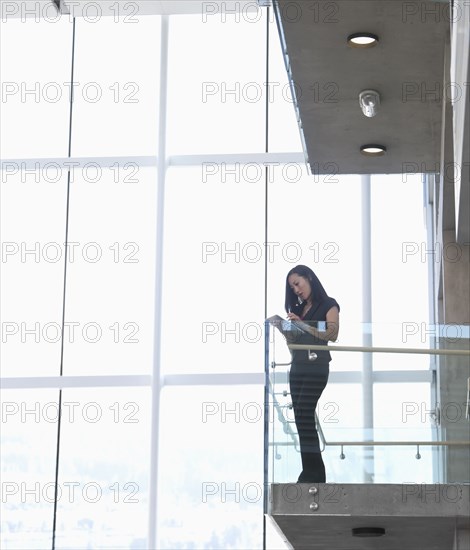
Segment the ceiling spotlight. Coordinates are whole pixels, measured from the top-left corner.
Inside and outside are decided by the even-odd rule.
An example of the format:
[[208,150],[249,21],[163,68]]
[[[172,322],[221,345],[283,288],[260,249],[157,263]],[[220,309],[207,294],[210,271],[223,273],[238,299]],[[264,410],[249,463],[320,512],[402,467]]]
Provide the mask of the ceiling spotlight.
[[369,48],[374,46],[378,43],[379,39],[377,35],[370,33],[362,32],[358,32],[360,33],[355,33],[348,36],[347,41],[349,46],[355,48]]
[[385,535],[385,529],[380,527],[364,527],[360,528],[353,528],[352,530],[352,534],[353,536],[362,537],[379,537]]
[[369,144],[361,146],[360,150],[363,155],[368,156],[376,157],[377,156],[382,156],[384,155],[386,151],[386,147],[382,145],[374,144]]
[[377,91],[373,90],[363,90],[359,95],[359,103],[363,112],[366,117],[373,117],[377,114],[380,103],[380,95]]

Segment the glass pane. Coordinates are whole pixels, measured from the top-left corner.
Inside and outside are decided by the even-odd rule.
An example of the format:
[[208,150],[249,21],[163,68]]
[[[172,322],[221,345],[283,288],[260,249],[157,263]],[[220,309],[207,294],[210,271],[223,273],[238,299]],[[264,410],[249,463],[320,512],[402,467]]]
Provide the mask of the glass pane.
[[[51,20],[38,17],[3,17],[0,23],[1,79],[2,92],[1,111],[0,155],[2,159],[15,158],[66,157],[68,149],[69,125],[69,98],[71,71],[72,41],[72,25],[66,18],[52,19],[54,10],[51,2]],[[6,8],[24,10],[25,4],[10,3],[1,14],[9,12]],[[32,11],[39,11],[39,3],[31,3],[29,7]]]
[[[127,15],[102,17],[97,20],[93,17],[77,19],[76,38],[76,57],[73,135],[73,156],[156,155],[157,148],[158,126],[160,47],[160,16],[137,17],[128,11]],[[121,10],[129,10],[131,2]]]
[[202,14],[173,17],[171,21],[169,50],[168,139],[168,152],[173,155],[180,154],[259,152],[265,151],[265,96],[266,24],[261,10],[252,21],[242,16],[225,14],[221,17],[207,17]]
[[262,548],[263,465],[263,388],[250,386],[217,387],[201,386],[197,387],[168,387],[163,390],[162,400],[160,468],[162,473],[159,485],[160,513],[159,517],[160,549],[189,548]]
[[166,198],[163,318],[163,368],[166,373],[185,372],[263,372],[263,324],[264,230],[263,223],[264,185],[262,180],[253,183],[243,177],[241,165],[238,169],[241,179],[224,181],[219,167],[218,173],[205,177],[203,168],[175,168],[168,171]]
[[1,428],[0,432],[1,464],[1,516],[0,545],[2,549],[15,550],[30,549],[37,550],[51,547],[52,539],[55,468],[57,441],[58,390],[36,390],[32,391],[24,390],[4,390],[0,392],[1,402]]
[[[302,145],[293,94],[289,82],[276,24],[271,11],[269,69],[270,73],[269,104],[269,152],[302,151]],[[303,91],[297,86],[293,86],[298,99]]]
[[429,321],[428,269],[433,260],[426,252],[428,247],[423,200],[423,186],[421,174],[413,175],[382,175],[372,176],[371,193],[371,224],[373,293],[372,297],[373,317],[374,322],[412,322],[418,324]]
[[[465,391],[468,372],[468,339],[461,338],[459,346],[443,346],[437,359],[438,366],[439,386],[435,387],[435,375],[412,368],[415,354],[402,353],[400,349],[390,355],[397,366],[391,373],[369,371],[381,349],[364,358],[362,352],[355,352],[360,361],[364,361],[364,370],[356,372],[341,372],[330,370],[330,377],[319,399],[315,395],[324,364],[318,362],[319,354],[324,352],[318,342],[302,343],[302,336],[295,336],[292,330],[282,335],[276,330],[270,337],[269,367],[270,381],[270,453],[269,468],[274,482],[293,483],[301,468],[301,453],[316,438],[318,451],[314,451],[324,462],[328,483],[418,483],[466,482],[468,477],[469,428],[465,416]],[[286,358],[285,347],[295,354],[292,363]],[[333,351],[336,344],[330,344],[329,349],[334,356],[349,352]],[[300,391],[303,397],[296,396],[299,376],[302,376]],[[316,399],[318,403],[315,410],[308,405]],[[304,327],[305,322],[296,322],[297,327]],[[405,368],[398,368],[401,363],[407,364]],[[321,470],[317,467],[315,476]]]
[[68,389],[63,391],[62,404],[63,418],[62,422],[57,523],[57,549],[91,548],[116,549],[146,549],[148,520],[149,461],[150,457],[150,390],[146,388],[97,388],[93,389]]
[[2,274],[1,297],[2,341],[1,352],[2,376],[47,376],[59,374],[65,254],[65,221],[67,182],[67,171],[56,163],[41,166],[38,170],[29,170],[25,164],[15,162],[8,162],[8,167],[0,173],[2,179],[1,192]]
[[71,191],[69,243],[73,254],[69,260],[67,292],[65,349],[64,347],[64,374],[141,374],[150,372],[153,355],[153,335],[156,223],[156,200],[157,186],[156,169],[139,167],[131,163],[105,168],[97,165],[84,172],[78,171]]
[[[351,431],[362,426],[363,420],[362,389],[360,384],[337,383],[329,380],[316,406],[317,424],[317,431],[320,435],[320,446],[328,483],[347,483],[356,481],[356,473],[362,482],[363,463],[362,448],[358,454],[355,448],[348,449],[350,460],[354,455],[356,464],[355,474],[343,461],[337,461],[340,451],[338,447],[324,444],[325,440],[331,443],[340,440],[349,440]],[[270,466],[275,483],[296,483],[302,470],[299,436],[292,401],[289,368],[280,365],[271,371],[272,411],[270,419]],[[355,430],[362,435],[363,430]]]
[[[307,265],[317,274],[328,294],[336,299],[341,309],[341,324],[356,323],[361,320],[357,315],[362,312],[361,259],[361,216],[349,218],[348,211],[361,212],[361,185],[359,176],[317,175],[308,175],[305,166],[291,163],[272,167],[270,173],[271,183],[269,187],[269,237],[272,253],[268,266],[268,316],[277,313],[284,317],[285,285],[287,273],[298,264]],[[338,344],[342,341],[342,329],[340,329]],[[340,368],[335,359],[335,367]]]

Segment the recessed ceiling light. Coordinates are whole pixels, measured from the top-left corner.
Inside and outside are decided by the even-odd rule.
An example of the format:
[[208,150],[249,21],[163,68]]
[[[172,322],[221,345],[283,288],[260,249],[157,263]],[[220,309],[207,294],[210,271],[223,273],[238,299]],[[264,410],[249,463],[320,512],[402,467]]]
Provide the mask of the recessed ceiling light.
[[369,144],[361,146],[360,150],[363,155],[368,156],[380,156],[384,155],[386,151],[386,147],[382,145],[376,144]]
[[350,47],[359,48],[369,48],[374,46],[378,43],[379,39],[377,35],[370,33],[362,32],[358,32],[360,33],[355,33],[348,36],[347,40]]
[[379,537],[385,535],[385,529],[380,527],[364,527],[360,528],[353,528],[352,530],[352,534],[353,536],[362,537]]

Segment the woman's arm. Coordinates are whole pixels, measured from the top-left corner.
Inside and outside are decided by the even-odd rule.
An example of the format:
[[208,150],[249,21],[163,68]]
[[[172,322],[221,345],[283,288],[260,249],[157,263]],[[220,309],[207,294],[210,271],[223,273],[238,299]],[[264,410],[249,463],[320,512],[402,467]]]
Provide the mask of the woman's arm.
[[335,342],[337,340],[339,331],[339,309],[334,305],[326,314],[326,331],[320,331],[306,322],[301,320],[296,314],[289,314],[288,318],[296,322],[297,325],[314,336],[322,340]]
[[336,342],[339,332],[339,312],[338,307],[334,306],[327,312],[326,319],[326,331],[318,334],[324,334],[325,338],[319,335],[319,337],[328,341]]

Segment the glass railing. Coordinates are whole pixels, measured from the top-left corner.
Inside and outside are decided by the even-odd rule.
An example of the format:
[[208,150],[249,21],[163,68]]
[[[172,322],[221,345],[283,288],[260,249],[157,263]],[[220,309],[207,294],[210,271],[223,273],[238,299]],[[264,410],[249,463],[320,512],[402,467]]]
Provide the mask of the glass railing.
[[430,326],[426,324],[406,323],[342,325],[337,341],[327,343],[323,340],[325,325],[316,323],[295,323],[272,318],[266,324],[266,381],[267,415],[265,429],[266,453],[265,475],[267,483],[325,482],[334,483],[470,483],[470,405],[469,400],[470,374],[469,327],[460,325]]

